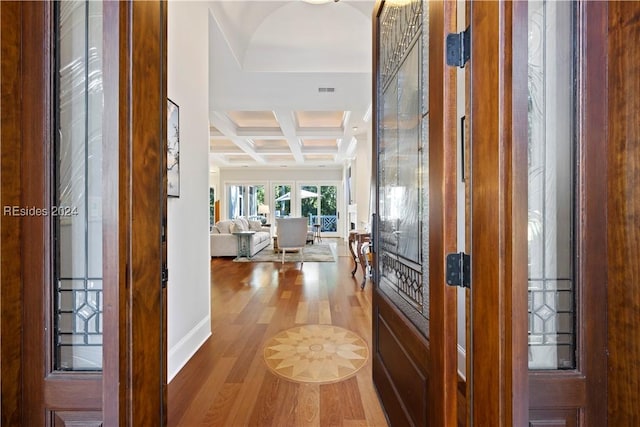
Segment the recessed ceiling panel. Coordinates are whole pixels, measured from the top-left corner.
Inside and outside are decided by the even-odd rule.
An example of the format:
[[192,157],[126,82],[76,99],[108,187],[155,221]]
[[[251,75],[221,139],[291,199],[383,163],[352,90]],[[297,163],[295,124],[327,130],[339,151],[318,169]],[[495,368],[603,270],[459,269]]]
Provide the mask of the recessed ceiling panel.
[[299,128],[341,128],[343,121],[344,111],[300,111],[296,113],[296,117]]
[[305,154],[304,157],[306,161],[316,161],[314,162],[320,161],[333,162],[334,160],[334,156],[329,154]]
[[330,149],[337,149],[337,139],[302,139],[302,144],[304,148],[309,148]]
[[212,125],[211,127],[210,125],[210,136],[219,136],[224,134],[219,130],[219,129]]
[[250,162],[253,163],[254,161],[252,157],[246,154],[232,154],[227,156],[227,161],[230,163],[246,163]]
[[243,151],[232,141],[228,139],[210,139],[210,152],[215,153],[242,153]]
[[227,114],[231,121],[239,128],[279,128],[280,127],[272,111],[229,111]]
[[275,150],[280,151],[284,150],[289,151],[289,145],[287,141],[282,139],[255,139],[253,140],[256,151],[273,151]]
[[295,158],[291,155],[276,154],[278,155],[265,155],[265,158],[268,159],[269,163],[285,163],[294,162]]

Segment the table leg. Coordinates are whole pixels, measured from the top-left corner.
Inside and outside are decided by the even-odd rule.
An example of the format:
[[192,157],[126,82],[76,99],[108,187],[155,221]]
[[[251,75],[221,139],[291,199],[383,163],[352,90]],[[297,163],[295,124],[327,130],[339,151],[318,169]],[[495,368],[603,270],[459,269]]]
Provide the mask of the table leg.
[[363,279],[361,284],[361,288],[364,288],[366,281],[367,278],[366,273],[366,262],[362,253],[362,244],[363,244],[362,240],[358,239],[357,252],[359,261],[363,274]]
[[356,254],[353,249],[353,243],[354,245],[356,239],[352,238],[353,234],[350,234],[349,239],[349,249],[353,259],[354,265],[352,272],[351,270],[351,275],[354,276],[356,271],[357,271],[358,262],[358,258]]

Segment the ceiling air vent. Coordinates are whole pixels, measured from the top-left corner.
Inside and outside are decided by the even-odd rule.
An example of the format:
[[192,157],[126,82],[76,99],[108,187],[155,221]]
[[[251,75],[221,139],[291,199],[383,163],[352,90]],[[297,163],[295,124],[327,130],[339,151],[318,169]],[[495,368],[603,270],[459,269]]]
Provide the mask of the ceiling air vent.
[[335,92],[335,88],[331,87],[319,87],[318,90],[318,92],[323,93]]

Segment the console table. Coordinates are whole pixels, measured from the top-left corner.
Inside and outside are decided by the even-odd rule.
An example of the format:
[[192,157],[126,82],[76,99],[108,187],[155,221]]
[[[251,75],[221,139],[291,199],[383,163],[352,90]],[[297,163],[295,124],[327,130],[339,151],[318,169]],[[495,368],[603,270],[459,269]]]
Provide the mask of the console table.
[[[367,279],[366,272],[366,260],[365,260],[361,250],[364,243],[371,241],[371,233],[364,230],[352,230],[349,234],[349,249],[353,258],[354,263],[354,267],[351,273],[353,277],[357,270],[358,264],[360,264],[363,274],[363,279],[361,285],[363,289]],[[354,244],[356,248],[354,253]]]
[[236,236],[238,240],[238,245],[237,258],[241,258],[243,257],[247,258],[251,258],[251,237],[256,231],[238,231],[231,233]]

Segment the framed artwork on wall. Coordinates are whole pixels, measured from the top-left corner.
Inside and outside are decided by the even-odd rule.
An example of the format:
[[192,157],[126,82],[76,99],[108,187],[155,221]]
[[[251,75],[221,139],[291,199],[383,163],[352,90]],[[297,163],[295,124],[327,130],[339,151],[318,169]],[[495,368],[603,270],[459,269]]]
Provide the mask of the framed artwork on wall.
[[179,145],[180,141],[179,116],[179,106],[167,98],[167,118],[168,122],[167,127],[167,195],[170,197],[179,197],[180,193],[180,182]]

